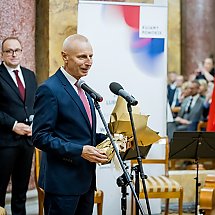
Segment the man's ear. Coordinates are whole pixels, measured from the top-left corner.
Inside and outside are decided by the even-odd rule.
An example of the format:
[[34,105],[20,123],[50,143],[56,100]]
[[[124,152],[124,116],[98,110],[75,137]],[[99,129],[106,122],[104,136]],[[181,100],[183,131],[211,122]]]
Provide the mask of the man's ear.
[[65,62],[69,61],[68,60],[68,55],[63,51],[62,50],[61,54],[64,61]]

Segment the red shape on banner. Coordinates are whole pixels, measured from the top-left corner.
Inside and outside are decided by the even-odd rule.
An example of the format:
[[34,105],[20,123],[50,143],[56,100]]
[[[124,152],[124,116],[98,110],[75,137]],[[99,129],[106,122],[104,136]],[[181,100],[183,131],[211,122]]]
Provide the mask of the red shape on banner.
[[127,24],[128,25],[133,28],[138,29],[139,29],[139,23],[140,7],[138,6],[124,6],[122,7],[125,21]]

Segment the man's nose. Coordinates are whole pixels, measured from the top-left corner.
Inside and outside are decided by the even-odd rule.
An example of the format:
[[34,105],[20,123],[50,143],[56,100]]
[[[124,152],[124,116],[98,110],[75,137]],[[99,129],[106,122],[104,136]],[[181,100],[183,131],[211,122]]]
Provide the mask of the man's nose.
[[91,57],[87,57],[85,63],[89,65],[92,65],[92,58]]
[[16,51],[13,51],[12,56],[17,56],[17,55]]

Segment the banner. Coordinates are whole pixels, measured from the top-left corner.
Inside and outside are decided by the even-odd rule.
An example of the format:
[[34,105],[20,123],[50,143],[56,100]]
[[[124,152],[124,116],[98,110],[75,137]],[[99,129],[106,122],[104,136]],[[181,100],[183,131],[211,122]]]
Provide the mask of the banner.
[[[84,79],[92,88],[104,97],[104,101],[100,104],[107,123],[109,122],[111,113],[114,108],[117,97],[109,89],[110,83],[117,82],[122,85],[125,91],[133,95],[138,102],[138,104],[141,109],[141,114],[149,115],[148,126],[152,129],[158,132],[162,136],[166,136],[166,102],[167,56],[167,1],[163,0],[164,4],[142,4],[115,2],[83,1],[79,1],[78,10],[78,33],[86,36],[92,44],[94,52],[93,61],[93,65],[88,76]],[[111,178],[112,174],[107,165],[98,168],[98,187],[109,193],[105,197],[107,202],[104,203],[104,214],[120,214],[120,189],[116,189],[116,184],[115,179]],[[103,125],[97,114],[98,132],[106,132]],[[153,210],[158,206],[160,210],[160,203],[154,203]],[[162,150],[154,151],[158,156]],[[160,170],[153,170],[158,174]],[[160,211],[151,211],[158,214]],[[153,1],[157,3],[162,1]],[[128,208],[129,211],[130,204],[129,203]]]

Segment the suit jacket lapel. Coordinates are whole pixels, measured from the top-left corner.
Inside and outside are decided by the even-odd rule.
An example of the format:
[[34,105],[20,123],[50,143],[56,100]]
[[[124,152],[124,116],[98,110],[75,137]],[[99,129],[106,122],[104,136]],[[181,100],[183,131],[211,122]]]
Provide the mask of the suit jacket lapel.
[[19,91],[18,87],[16,85],[11,77],[9,73],[3,64],[3,62],[0,67],[0,74],[2,77],[10,86],[16,93],[20,99],[22,101]]
[[[69,82],[63,74],[61,70],[59,69],[56,73],[57,76],[60,80],[63,86],[66,91],[71,97],[75,102],[79,108],[82,114],[87,122],[87,124],[91,127],[89,119],[84,106],[81,100],[76,92]],[[92,107],[91,109],[91,114],[92,112]],[[93,113],[92,116],[93,118]]]

